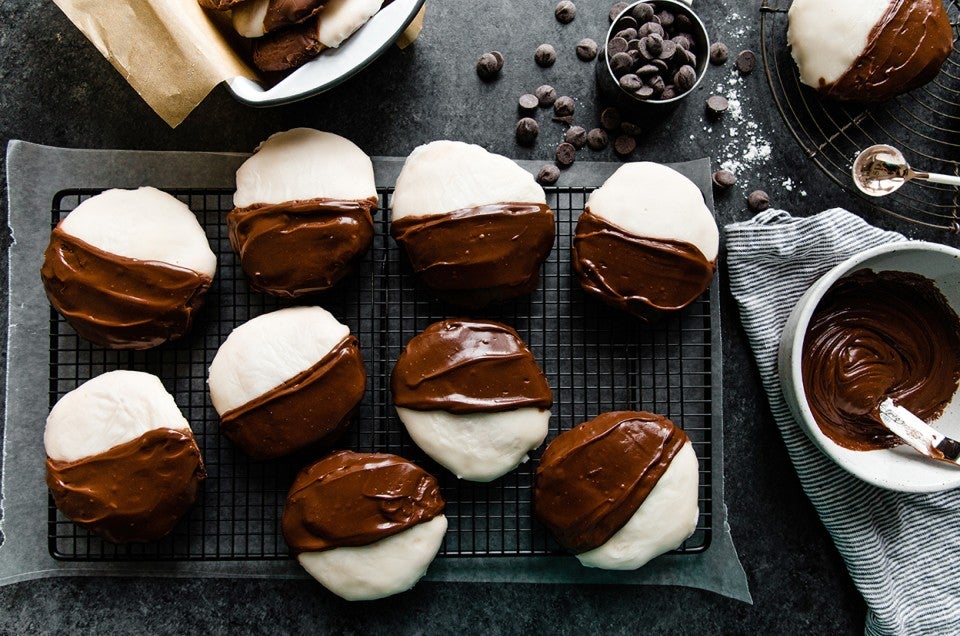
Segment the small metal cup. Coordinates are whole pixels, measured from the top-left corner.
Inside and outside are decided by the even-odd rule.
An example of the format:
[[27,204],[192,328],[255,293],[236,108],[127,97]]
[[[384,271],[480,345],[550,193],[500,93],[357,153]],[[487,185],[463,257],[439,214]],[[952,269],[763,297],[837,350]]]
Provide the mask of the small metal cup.
[[705,76],[709,61],[710,40],[705,25],[690,6],[680,0],[650,0],[646,2],[659,10],[665,9],[677,15],[682,14],[687,16],[693,25],[692,34],[696,48],[697,60],[695,85],[688,91],[669,100],[651,99],[644,100],[622,88],[617,78],[610,67],[609,58],[606,52],[606,45],[617,32],[619,20],[630,12],[639,2],[634,2],[622,11],[610,26],[604,41],[603,54],[598,56],[595,69],[597,85],[602,95],[620,109],[627,112],[664,112],[674,107],[695,90]]

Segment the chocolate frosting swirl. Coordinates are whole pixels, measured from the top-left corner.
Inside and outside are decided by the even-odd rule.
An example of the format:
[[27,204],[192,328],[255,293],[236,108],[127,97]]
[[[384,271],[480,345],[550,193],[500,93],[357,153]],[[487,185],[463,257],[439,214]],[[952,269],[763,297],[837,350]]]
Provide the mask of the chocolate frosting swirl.
[[395,455],[338,451],[318,461],[300,472],[288,494],[282,520],[284,538],[294,553],[328,550],[339,547],[367,545],[401,532],[417,524],[429,521],[442,513],[445,503],[441,497],[436,479],[412,463]]
[[715,262],[710,262],[696,246],[685,242],[645,238],[634,235],[593,213],[587,208],[579,218],[573,242],[573,265],[584,290],[613,306],[628,312],[648,322],[656,321],[668,313],[682,309],[698,298],[709,286],[716,268]]
[[391,378],[391,388],[395,406],[421,411],[440,410],[455,413],[497,412],[529,407],[545,410],[552,406],[552,394],[542,370],[516,331],[506,325],[489,321],[445,320],[433,324],[409,342],[396,363]]
[[939,416],[956,391],[960,380],[960,320],[931,280],[917,274],[902,272],[861,270],[836,282],[824,296],[811,319],[804,338],[801,366],[806,398],[815,420],[822,432],[839,445],[852,450],[872,450],[897,446],[901,441],[881,423],[878,406],[887,396],[928,422]]
[[666,470],[673,458],[690,438],[665,417],[647,412],[610,412],[577,426],[554,439],[544,453],[536,473],[534,493],[534,512],[564,547],[577,555],[601,546],[625,525],[642,504]]
[[327,0],[269,0],[263,23],[265,32],[271,32],[289,25],[300,23],[318,14],[324,7]]
[[103,453],[72,462],[54,460],[48,457],[46,480],[57,508],[71,520],[110,541],[117,543],[154,541],[168,534],[182,516],[196,501],[200,482],[206,475],[202,459],[193,435],[188,431],[162,428],[150,430],[136,439],[114,447]]
[[349,273],[371,246],[374,230],[371,213],[377,206],[377,198],[357,201],[346,201],[324,198],[236,208],[228,214],[227,221],[231,245],[240,257],[241,266],[254,289],[282,297],[297,297],[330,289]]
[[349,425],[366,387],[366,372],[356,338],[348,335],[313,366],[242,406],[221,415],[221,431],[254,459],[273,459],[314,444],[327,444],[334,441]]
[[201,306],[212,279],[208,276],[189,269],[157,261],[145,261],[119,256],[97,248],[65,232],[58,226],[52,231],[40,275],[50,302],[66,319],[80,336],[102,346],[117,349],[146,349],[183,336],[190,328],[194,316]]
[[518,203],[499,203],[453,211],[445,214],[420,217],[405,217],[392,221],[391,234],[404,249],[413,267],[423,283],[435,291],[440,298],[461,306],[479,307],[489,303],[531,293],[539,283],[540,267],[552,248],[555,235],[554,212],[544,204]]
[[822,77],[820,91],[827,96],[839,99],[880,101],[911,90],[927,83],[934,78],[953,49],[953,32],[942,0],[892,0],[888,9],[869,34],[866,48],[843,75],[831,85],[823,85]]

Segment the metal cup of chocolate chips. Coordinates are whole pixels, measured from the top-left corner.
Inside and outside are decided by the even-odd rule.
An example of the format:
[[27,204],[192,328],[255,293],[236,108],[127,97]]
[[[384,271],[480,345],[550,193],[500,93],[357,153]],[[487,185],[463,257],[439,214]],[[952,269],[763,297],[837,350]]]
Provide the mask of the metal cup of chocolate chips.
[[[676,105],[695,90],[704,76],[709,64],[710,41],[704,23],[689,6],[680,0],[652,0],[631,3],[614,19],[604,41],[606,45],[596,61],[596,80],[601,94],[623,111],[637,111],[666,110]],[[632,77],[638,77],[643,85],[637,88]],[[625,83],[619,80],[626,75],[633,75]]]

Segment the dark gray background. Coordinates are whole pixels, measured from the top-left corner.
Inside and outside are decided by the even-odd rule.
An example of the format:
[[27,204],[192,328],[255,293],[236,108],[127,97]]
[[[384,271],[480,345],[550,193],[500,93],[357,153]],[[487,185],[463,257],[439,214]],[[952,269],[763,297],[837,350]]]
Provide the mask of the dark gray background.
[[[802,492],[770,414],[724,279],[723,293],[727,500],[732,531],[756,601],[753,607],[697,590],[672,588],[421,583],[414,591],[379,602],[352,605],[335,598],[315,583],[274,581],[66,579],[29,582],[0,588],[0,632],[66,631],[331,631],[353,633],[518,632],[806,632],[861,633],[865,608],[829,538]],[[576,59],[573,46],[582,37],[604,38],[609,2],[576,0],[579,12],[573,24],[562,26],[553,17],[554,0],[430,0],[422,38],[404,52],[393,48],[358,77],[326,94],[289,106],[258,110],[238,104],[220,86],[174,131],[160,120],[51,2],[1,0],[0,17],[0,142],[14,138],[67,147],[247,151],[271,133],[303,124],[346,135],[371,155],[405,155],[419,144],[441,138],[461,139],[516,158],[550,160],[563,129],[540,113],[541,137],[532,150],[515,145],[516,97],[546,82],[577,99],[577,120],[589,128],[597,123],[593,67]],[[918,237],[956,243],[948,234],[927,232],[871,211],[827,180],[799,149],[773,107],[762,69],[741,80],[728,66],[713,69],[699,92],[643,141],[633,158],[671,162],[707,157],[740,162],[740,185],[716,198],[720,224],[748,218],[743,196],[757,186],[769,191],[775,204],[805,215],[837,204],[861,212],[872,223]],[[696,1],[714,40],[759,51],[759,1]],[[712,126],[702,118],[702,101],[720,86],[740,100],[742,115]],[[473,68],[477,55],[493,48],[503,52],[507,61],[501,79],[489,85],[478,81]],[[558,64],[544,71],[533,64],[533,51],[540,42],[552,42],[560,52]],[[612,150],[596,153],[583,150],[577,160],[614,160]],[[6,253],[3,249],[2,280],[6,280]],[[4,248],[10,240],[4,221]]]

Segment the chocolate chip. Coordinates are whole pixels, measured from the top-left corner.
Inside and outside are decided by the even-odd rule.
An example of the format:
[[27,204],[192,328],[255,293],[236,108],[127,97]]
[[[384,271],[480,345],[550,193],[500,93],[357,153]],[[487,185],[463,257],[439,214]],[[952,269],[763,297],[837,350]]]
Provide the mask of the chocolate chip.
[[665,36],[665,32],[663,28],[659,23],[653,22],[648,22],[638,27],[638,37],[645,37],[654,34],[664,37]]
[[608,144],[609,140],[607,132],[600,128],[596,128],[589,131],[587,135],[587,145],[593,150],[598,151],[604,149]]
[[709,55],[710,62],[715,65],[723,65],[728,60],[729,52],[727,45],[721,42],[716,42],[711,45]]
[[661,71],[658,67],[652,64],[642,66],[636,70],[636,75],[641,77],[645,77],[658,74]]
[[645,45],[646,50],[654,57],[659,57],[664,47],[664,41],[662,37],[654,33],[647,36],[642,40],[641,49]]
[[693,21],[686,15],[681,13],[679,14],[675,14],[675,18],[673,26],[675,31],[683,33],[690,33],[693,29]]
[[692,51],[686,50],[681,49],[685,58],[686,58],[686,63],[695,69],[697,66],[698,60],[696,55]]
[[666,61],[658,59],[655,59],[650,62],[651,65],[658,69],[659,73],[665,73],[670,69]]
[[555,156],[558,164],[563,167],[568,167],[575,162],[576,148],[571,143],[563,142],[557,146]]
[[680,33],[672,38],[671,40],[676,46],[685,50],[690,50],[695,46],[690,36],[685,33]]
[[637,38],[637,30],[634,28],[626,28],[616,33],[615,37],[619,37],[629,41]]
[[521,112],[533,112],[539,105],[539,100],[536,95],[530,94],[524,94],[519,97],[518,104]]
[[612,56],[624,52],[628,51],[628,43],[626,39],[618,37],[613,37],[607,44],[606,50],[607,48],[608,55]]
[[725,97],[718,95],[713,95],[706,100],[706,106],[708,114],[715,118],[723,114],[729,108],[729,102]]
[[529,146],[533,144],[537,137],[539,132],[539,124],[532,118],[526,117],[519,120],[516,127],[516,140],[522,145]]
[[678,48],[674,42],[670,40],[664,40],[661,45],[661,51],[659,55],[658,54],[659,59],[668,60],[672,59],[676,55]]
[[678,93],[673,85],[666,85],[663,92],[659,98],[664,101],[673,99],[677,97]]
[[601,112],[600,121],[602,128],[611,132],[618,130],[622,121],[621,113],[615,107],[607,107]]
[[652,19],[655,13],[653,6],[647,3],[640,3],[633,8],[631,12],[632,17],[640,24],[648,22]]
[[661,25],[665,28],[669,28],[674,25],[675,19],[674,14],[668,11],[664,10],[657,14]]
[[553,105],[557,98],[556,90],[551,85],[542,85],[536,89],[535,94],[537,96],[540,107],[548,107]]
[[768,194],[761,190],[757,190],[750,193],[747,198],[747,203],[750,210],[754,212],[762,212],[770,207],[770,199]]
[[674,76],[674,83],[677,89],[681,94],[692,89],[696,82],[696,72],[692,66],[684,65],[678,70]]
[[654,95],[654,89],[649,86],[643,86],[635,93],[639,98],[644,100],[652,98]]
[[555,116],[562,117],[572,116],[575,111],[575,104],[573,98],[566,96],[561,96],[555,102],[554,106]]
[[553,116],[552,119],[553,122],[564,124],[569,126],[572,125],[574,118],[571,114],[567,116]]
[[614,143],[614,149],[617,154],[621,156],[626,156],[634,152],[637,146],[636,140],[632,137],[626,135],[622,135],[617,137]]
[[665,83],[662,77],[658,75],[648,78],[647,83],[648,86],[653,89],[655,97],[661,95],[665,89]]
[[489,53],[494,56],[497,61],[498,66],[498,70],[503,68],[504,62],[504,57],[502,53],[498,51],[494,50]]
[[543,185],[554,185],[558,180],[560,176],[560,171],[555,165],[547,164],[540,168],[536,178],[537,182]]
[[619,77],[629,72],[632,68],[634,64],[634,60],[632,56],[627,53],[616,53],[610,60],[610,67],[614,74]]
[[611,6],[609,14],[609,20],[611,23],[616,20],[619,15],[630,5],[626,2],[618,2]]
[[577,43],[576,50],[576,54],[579,59],[583,61],[590,61],[596,58],[598,53],[598,45],[592,38],[584,38]]
[[638,22],[632,17],[627,15],[618,20],[617,24],[613,30],[616,31],[620,31],[630,29],[636,30],[638,26]]
[[549,44],[542,44],[535,50],[535,60],[536,64],[542,67],[550,67],[556,62],[557,56],[555,48]]
[[731,187],[736,184],[736,176],[731,172],[727,170],[719,170],[713,173],[712,178],[713,185],[718,189],[723,190],[729,189]]
[[632,122],[625,121],[621,123],[620,131],[623,133],[632,137],[639,137],[642,133],[642,128],[638,125]]
[[576,15],[576,6],[571,0],[562,0],[556,5],[555,12],[555,16],[558,21],[564,24],[567,24],[573,21]]
[[582,126],[572,126],[565,132],[564,141],[572,145],[577,149],[581,149],[586,145],[587,139],[587,132]]
[[625,90],[629,92],[635,92],[644,84],[636,74],[627,74],[619,79],[619,85]]
[[485,53],[479,57],[476,67],[476,71],[479,77],[484,80],[490,80],[496,77],[499,73],[502,67],[502,62],[492,53]]
[[743,75],[748,75],[756,68],[756,57],[755,53],[749,50],[744,50],[739,53],[735,61],[735,65],[738,71]]

